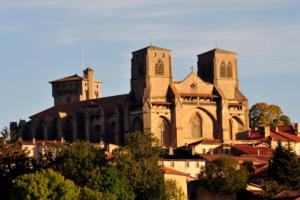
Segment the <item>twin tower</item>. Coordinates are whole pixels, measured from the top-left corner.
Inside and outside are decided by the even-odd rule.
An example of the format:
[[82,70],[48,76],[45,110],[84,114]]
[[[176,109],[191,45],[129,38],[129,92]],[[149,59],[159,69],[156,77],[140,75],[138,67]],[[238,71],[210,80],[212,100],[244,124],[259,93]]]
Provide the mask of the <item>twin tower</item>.
[[[130,107],[140,111],[140,117],[143,122],[143,130],[152,132],[157,137],[161,140],[164,146],[181,146],[185,144],[194,142],[204,139],[219,139],[225,142],[230,142],[248,137],[249,123],[248,112],[248,99],[239,91],[236,53],[223,50],[217,48],[207,52],[198,55],[197,70],[197,74],[192,71],[190,74],[181,81],[173,81],[171,51],[166,49],[152,46],[151,46],[132,52],[131,83],[131,90],[130,94],[131,98]],[[129,114],[129,118],[133,114]]]

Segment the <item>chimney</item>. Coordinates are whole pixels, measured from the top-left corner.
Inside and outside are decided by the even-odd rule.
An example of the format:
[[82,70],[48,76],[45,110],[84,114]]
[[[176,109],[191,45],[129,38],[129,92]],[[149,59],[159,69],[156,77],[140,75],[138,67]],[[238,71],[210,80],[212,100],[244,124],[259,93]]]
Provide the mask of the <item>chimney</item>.
[[22,137],[20,137],[18,138],[19,142],[22,142]]
[[260,130],[261,135],[265,138],[269,137],[270,135],[270,127],[268,126],[263,126],[265,127],[261,127]]
[[300,136],[300,124],[299,123],[295,123],[295,131],[297,136]]
[[278,132],[278,126],[275,127],[275,132]]
[[32,141],[33,144],[37,143],[36,142],[35,138],[33,138]]
[[256,131],[259,129],[256,127],[253,129]]
[[64,143],[64,137],[61,137],[61,143]]
[[260,156],[260,150],[258,148],[257,152],[257,156]]
[[171,146],[169,146],[169,153],[167,154],[171,155],[174,155],[173,147]]
[[194,155],[195,155],[195,146],[193,144],[191,147],[191,154]]

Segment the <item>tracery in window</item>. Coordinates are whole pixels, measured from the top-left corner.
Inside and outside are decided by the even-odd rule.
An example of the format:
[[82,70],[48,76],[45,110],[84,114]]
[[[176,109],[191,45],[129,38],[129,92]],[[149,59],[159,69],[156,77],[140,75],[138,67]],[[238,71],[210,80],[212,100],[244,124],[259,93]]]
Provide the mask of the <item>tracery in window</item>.
[[233,63],[229,62],[226,69],[226,73],[227,77],[231,78],[232,76],[232,64]]
[[225,63],[223,60],[220,66],[220,77],[226,77],[225,64]]
[[155,75],[164,75],[164,66],[162,60],[159,59],[156,64],[155,67]]
[[203,137],[202,130],[202,121],[199,115],[198,114],[194,114],[191,118],[190,122],[191,124],[191,133],[192,137]]
[[161,118],[159,123],[159,127],[161,135],[161,142],[162,146],[167,146],[167,147],[171,145],[171,141],[170,126],[167,120],[166,120],[162,118]]

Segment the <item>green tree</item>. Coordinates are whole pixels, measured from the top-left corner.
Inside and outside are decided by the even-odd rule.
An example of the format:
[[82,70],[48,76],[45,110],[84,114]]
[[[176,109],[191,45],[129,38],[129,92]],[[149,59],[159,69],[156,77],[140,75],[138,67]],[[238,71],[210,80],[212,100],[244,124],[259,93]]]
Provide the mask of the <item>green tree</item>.
[[111,196],[115,196],[116,199],[121,200],[129,200],[134,199],[134,195],[135,196],[133,192],[129,190],[129,185],[126,184],[126,179],[124,175],[118,170],[114,167],[112,166],[110,167],[106,167],[98,168],[92,171],[88,182],[87,185],[90,189],[102,192],[104,197]]
[[240,191],[246,187],[249,175],[249,173],[244,166],[238,164],[236,160],[229,156],[224,156],[214,160],[211,164],[207,165],[205,170],[200,176],[199,181],[200,185],[207,187],[208,189],[223,193],[234,193]]
[[282,146],[281,141],[279,141],[277,145],[276,149],[272,157],[269,162],[269,166],[268,170],[270,177],[281,185],[282,185],[287,188],[292,189],[299,189],[300,187],[300,165],[298,160],[297,159],[295,154],[290,147],[290,145],[286,148]]
[[69,180],[65,180],[65,178],[60,174],[50,169],[46,169],[48,170],[43,170],[28,174],[23,175],[17,178],[13,186],[11,194],[11,199],[14,200],[50,200],[48,199],[55,200],[70,200],[79,199],[80,190],[73,182]]
[[115,163],[117,163],[117,168],[124,174],[127,179],[126,184],[130,185],[136,196],[135,200],[136,199],[141,200],[151,200],[166,199],[165,186],[163,172],[161,168],[158,163],[159,159],[159,155],[163,152],[162,148],[160,147],[157,139],[153,137],[151,133],[144,133],[137,132],[129,134],[126,140],[126,145],[118,149],[114,152]]
[[74,181],[78,185],[82,187],[86,186],[89,181],[90,173],[95,169],[103,166],[107,166],[108,163],[105,155],[104,150],[95,147],[90,144],[92,143],[81,141],[77,141],[70,144],[66,144],[65,147],[57,146],[50,150],[45,157],[46,157],[48,161],[45,161],[51,163],[51,167],[55,170],[59,172],[67,178]]
[[1,131],[0,144],[0,187],[1,197],[4,199],[9,199],[9,196],[13,181],[19,176],[29,172],[33,172],[37,167],[35,161],[27,156],[27,152],[22,149],[18,142],[17,135],[15,132],[10,132],[6,127]]
[[253,128],[255,127],[268,126],[274,127],[282,125],[291,125],[291,123],[289,117],[285,115],[284,116],[280,107],[276,105],[269,105],[265,103],[256,103],[256,104],[252,106],[249,112],[250,127]]

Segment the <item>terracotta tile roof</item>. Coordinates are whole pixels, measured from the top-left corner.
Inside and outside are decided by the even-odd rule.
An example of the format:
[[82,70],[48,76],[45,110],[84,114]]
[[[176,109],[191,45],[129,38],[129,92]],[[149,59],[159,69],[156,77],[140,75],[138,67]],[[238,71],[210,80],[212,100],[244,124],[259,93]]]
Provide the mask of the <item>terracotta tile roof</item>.
[[185,176],[189,176],[189,174],[183,172],[173,169],[163,166],[162,168],[165,174],[172,174]]
[[[233,158],[238,162],[241,164],[241,163],[246,162],[252,162],[263,163],[267,164],[269,159],[270,159],[270,156],[261,156],[247,155],[243,155],[241,156],[230,156]],[[206,160],[211,162],[212,161],[216,159],[227,155],[223,154],[197,154]]]
[[74,81],[83,80],[84,78],[76,74],[68,77],[65,77],[63,78],[51,81],[49,83],[63,82],[70,81]]
[[55,144],[58,143],[62,144],[66,144],[66,143],[65,139],[64,141],[56,140],[36,140],[35,142],[31,141],[20,141],[19,144],[24,145],[40,145],[47,146],[51,144]]
[[219,97],[216,95],[212,94],[208,94],[194,93],[179,93],[180,96],[190,96],[205,97]]
[[[279,125],[277,133],[275,129],[271,129],[270,131],[270,135],[271,139],[276,141],[280,140],[283,141],[300,142],[300,137],[296,135],[292,134],[294,129],[294,127],[292,126],[280,126]],[[251,134],[250,138],[253,139],[264,139],[259,130],[251,130]]]
[[94,107],[98,106],[99,109],[103,109],[105,113],[113,113],[118,106],[124,107],[125,105],[126,100],[128,96],[126,93],[125,95],[121,95],[106,97],[95,99],[70,103],[63,104],[57,105],[48,109],[45,110],[30,117],[31,119],[36,117],[41,119],[45,117],[46,116],[50,116],[55,118],[58,117],[60,112],[64,112],[67,116],[71,116],[76,112],[84,112],[85,107],[90,107],[90,106]]
[[270,148],[264,147],[260,147],[254,146],[247,144],[234,144],[236,145],[232,145],[232,148],[238,151],[242,154],[251,155],[270,155],[270,157],[273,153],[273,150]]
[[274,199],[293,199],[297,198],[298,199],[297,197],[300,197],[300,189],[296,189],[298,190],[284,190],[271,198]]

